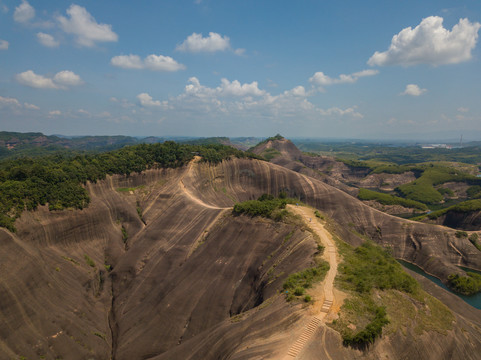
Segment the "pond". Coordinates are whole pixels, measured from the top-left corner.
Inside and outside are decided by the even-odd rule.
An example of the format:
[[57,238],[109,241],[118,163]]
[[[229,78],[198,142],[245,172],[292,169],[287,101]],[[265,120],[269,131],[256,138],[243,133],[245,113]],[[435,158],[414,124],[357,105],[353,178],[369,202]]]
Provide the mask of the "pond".
[[[422,269],[415,265],[405,261],[398,259],[397,260],[399,263],[408,269],[420,274],[429,279],[439,286],[443,288],[456,295],[472,306],[478,309],[481,309],[481,293],[471,296],[467,296],[456,293],[452,291],[437,278],[424,272]],[[480,272],[469,268],[459,267],[463,270],[473,272],[480,273]]]

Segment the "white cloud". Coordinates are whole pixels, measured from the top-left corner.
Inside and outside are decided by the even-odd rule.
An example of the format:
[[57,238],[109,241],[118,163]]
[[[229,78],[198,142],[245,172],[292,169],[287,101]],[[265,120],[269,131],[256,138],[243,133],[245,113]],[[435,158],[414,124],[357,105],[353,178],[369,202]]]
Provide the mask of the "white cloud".
[[243,48],[237,48],[239,49],[235,49],[234,52],[236,55],[240,56],[244,55],[244,54],[246,50]]
[[435,66],[439,65],[459,63],[471,59],[471,51],[475,48],[478,36],[478,31],[481,26],[478,22],[472,23],[467,19],[460,19],[458,23],[453,27],[451,31],[443,27],[443,17],[431,16],[422,20],[420,24],[413,29],[410,27],[404,29],[392,38],[391,44],[388,50],[384,52],[380,52],[376,51],[368,61],[368,65],[375,66],[396,65],[409,66],[419,64],[429,64]]
[[128,55],[124,55],[116,56],[111,59],[111,64],[114,66],[129,69],[141,69],[145,66],[144,65],[142,61],[138,55],[135,55],[132,54]]
[[274,122],[290,121],[290,119],[306,119],[306,121],[314,121],[324,119],[356,119],[363,118],[363,115],[356,111],[355,107],[341,108],[335,107],[324,109],[318,107],[305,98],[310,94],[301,86],[297,86],[278,95],[271,95],[263,89],[259,89],[255,81],[250,84],[242,84],[236,80],[231,82],[226,79],[222,80],[220,86],[213,88],[202,85],[197,78],[191,77],[183,93],[175,97],[171,97],[168,102],[162,102],[168,110],[167,114],[174,113],[173,117],[194,114],[199,117],[205,116],[209,118],[242,118],[250,121],[269,118]]
[[308,80],[312,83],[316,85],[321,87],[326,86],[337,84],[348,83],[355,83],[358,79],[362,77],[373,76],[379,73],[377,70],[368,69],[365,70],[346,75],[347,74],[342,74],[337,78],[332,78],[322,72],[317,72]]
[[266,93],[264,90],[259,90],[257,81],[253,81],[251,84],[246,83],[242,84],[237,80],[231,82],[224,78],[221,81],[221,86],[216,88],[219,95],[224,96],[260,96]]
[[181,44],[176,47],[176,50],[190,52],[209,52],[224,51],[230,49],[230,41],[229,37],[225,36],[221,36],[220,34],[213,32],[209,32],[209,37],[204,37],[200,34],[194,32],[192,35],[188,36],[186,40]]
[[68,86],[77,86],[82,84],[83,82],[79,76],[74,73],[70,71],[61,71],[56,74],[53,78],[46,77],[41,75],[35,74],[31,69],[22,73],[16,75],[17,81],[22,84],[30,87],[42,89],[67,89]]
[[21,105],[19,101],[17,99],[8,97],[4,97],[0,96],[0,108],[7,107],[20,107]]
[[[0,109],[3,108],[7,107],[12,108],[22,108],[22,105],[17,99],[8,97],[4,97],[0,96]],[[25,102],[23,105],[23,109],[24,108],[28,110],[39,110],[40,108],[36,105]]]
[[16,7],[14,12],[13,17],[16,22],[22,23],[26,23],[30,21],[31,19],[35,17],[35,10],[26,0],[22,0],[22,3],[18,6]]
[[78,109],[77,112],[78,114],[83,115],[81,116],[91,117],[91,113],[84,109]]
[[0,50],[7,50],[9,47],[9,42],[5,40],[1,40],[0,38]]
[[185,69],[185,66],[176,62],[173,58],[169,57],[170,56],[156,55],[153,54],[146,57],[144,61],[144,64],[147,69],[158,71],[167,71],[172,72],[180,70]]
[[58,16],[57,19],[59,21],[61,29],[65,32],[75,35],[77,43],[81,46],[92,47],[98,42],[116,42],[118,39],[118,35],[111,30],[111,25],[97,23],[93,16],[83,7],[72,4],[66,12],[69,18],[62,16]]
[[328,116],[335,115],[344,116],[349,115],[353,117],[354,118],[363,118],[364,116],[358,112],[353,107],[349,108],[343,109],[337,107],[333,107],[326,110],[320,109],[319,108],[319,112],[323,115]]
[[55,40],[55,39],[52,35],[41,32],[40,32],[38,33],[37,34],[37,38],[40,43],[45,46],[48,47],[54,48],[59,46],[59,42]]
[[54,111],[50,111],[48,114],[51,116],[58,116],[62,115],[61,111],[59,110],[52,110]]
[[137,96],[137,97],[142,107],[143,106],[152,106],[159,107],[161,106],[161,102],[157,100],[155,102],[153,99],[148,93],[142,93],[138,95]]
[[465,113],[469,112],[469,108],[464,107],[460,107],[456,110],[459,112]]
[[154,71],[162,71],[173,72],[185,69],[184,65],[179,63],[172,58],[168,56],[158,55],[153,54],[149,55],[143,60],[137,55],[129,54],[131,55],[124,55],[116,56],[111,59],[111,64],[114,66],[123,68],[128,69],[146,69]]
[[35,74],[31,69],[22,73],[15,75],[18,82],[24,85],[35,88],[48,89],[58,89],[59,87],[55,84],[51,78],[43,77],[45,76]]
[[71,71],[65,70],[66,71],[62,71],[58,72],[53,78],[53,81],[57,84],[61,86],[77,86],[83,84],[83,82],[79,76]]
[[32,110],[38,110],[41,109],[37,106],[33,104],[28,103],[24,103],[24,107],[27,109]]
[[423,89],[418,86],[419,85],[413,84],[408,84],[405,89],[406,90],[399,95],[402,95],[419,96],[427,92],[427,89]]

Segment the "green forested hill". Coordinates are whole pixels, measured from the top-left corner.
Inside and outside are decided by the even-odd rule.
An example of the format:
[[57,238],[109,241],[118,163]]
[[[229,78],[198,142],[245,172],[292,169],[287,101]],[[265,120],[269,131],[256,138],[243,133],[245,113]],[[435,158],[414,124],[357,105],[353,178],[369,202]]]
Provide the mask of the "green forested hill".
[[129,146],[110,152],[98,154],[83,154],[63,153],[33,158],[29,157],[0,161],[0,225],[14,231],[14,220],[25,210],[33,210],[39,205],[48,204],[51,210],[59,210],[70,207],[81,209],[89,204],[89,196],[82,185],[89,181],[94,182],[105,177],[110,174],[128,174],[155,167],[172,168],[182,166],[197,154],[201,156],[203,161],[216,163],[233,156],[238,157],[256,157],[225,145],[196,145],[178,144],[174,142],[166,142],[148,145],[144,144]]

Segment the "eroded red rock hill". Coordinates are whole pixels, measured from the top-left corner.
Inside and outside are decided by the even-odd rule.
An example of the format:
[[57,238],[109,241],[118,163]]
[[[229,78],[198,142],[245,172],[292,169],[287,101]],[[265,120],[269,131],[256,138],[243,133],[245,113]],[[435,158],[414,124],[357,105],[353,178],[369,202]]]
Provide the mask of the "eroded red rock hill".
[[[471,244],[455,237],[455,230],[395,218],[365,205],[348,194],[322,182],[271,163],[255,160],[233,159],[214,166],[194,162],[180,169],[152,170],[128,177],[114,176],[87,186],[92,200],[88,208],[76,211],[50,212],[44,208],[23,214],[16,224],[18,230],[16,235],[0,228],[0,360],[18,357],[56,359],[241,359],[282,358],[287,350],[290,332],[304,313],[302,306],[287,303],[279,291],[286,276],[310,265],[318,247],[311,234],[294,225],[241,216],[233,217],[229,209],[235,202],[256,198],[264,193],[276,194],[281,190],[320,210],[338,224],[338,233],[347,241],[357,245],[361,240],[355,233],[366,234],[382,245],[391,247],[394,256],[420,265],[426,270],[443,278],[456,271],[459,264],[481,269],[481,258]],[[481,312],[474,310],[456,313],[456,326],[446,334],[427,332],[416,340],[401,334],[393,339],[383,339],[379,345],[390,358],[404,358],[414,355],[419,358],[479,358],[481,339]],[[380,352],[364,353],[341,346],[340,336],[331,329],[318,334],[323,337],[331,358],[376,358]],[[320,353],[307,352],[311,358],[323,358]]]

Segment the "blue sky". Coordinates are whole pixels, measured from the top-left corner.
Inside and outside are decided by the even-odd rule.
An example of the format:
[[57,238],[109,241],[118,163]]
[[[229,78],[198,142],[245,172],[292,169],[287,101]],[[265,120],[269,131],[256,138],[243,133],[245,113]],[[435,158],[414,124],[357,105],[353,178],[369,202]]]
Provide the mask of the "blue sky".
[[430,138],[449,137],[477,140],[481,138],[481,53],[478,43],[481,15],[479,0],[461,1],[426,0],[388,1],[216,1],[212,0],[168,1],[67,1],[0,0],[0,131],[35,131],[70,135],[93,134],[156,136],[178,135],[197,136],[268,136],[278,133],[290,137],[378,138]]

